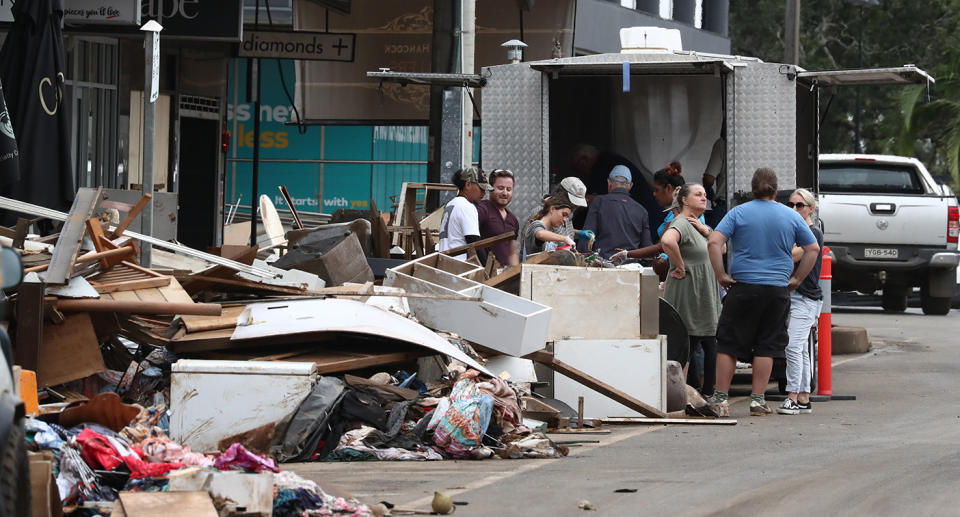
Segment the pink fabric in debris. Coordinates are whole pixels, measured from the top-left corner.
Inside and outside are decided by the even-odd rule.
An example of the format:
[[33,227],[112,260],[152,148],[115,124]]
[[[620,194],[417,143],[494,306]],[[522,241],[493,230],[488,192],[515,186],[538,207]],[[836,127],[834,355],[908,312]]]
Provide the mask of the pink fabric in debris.
[[188,445],[181,445],[165,437],[155,437],[146,439],[139,444],[143,451],[145,458],[152,462],[158,463],[167,462],[174,462],[183,463],[184,465],[205,467],[214,465],[213,458],[191,451]]
[[143,461],[137,449],[129,447],[122,441],[106,437],[89,429],[84,429],[75,439],[81,445],[83,459],[94,469],[101,468],[107,470],[113,470],[122,463],[130,470],[132,478],[136,479],[150,477],[161,477],[171,470],[175,470],[183,467],[183,463],[151,463]]
[[239,443],[234,443],[215,460],[214,467],[220,470],[241,469],[250,470],[258,472],[268,471],[273,472],[279,472],[274,460],[256,454],[249,451]]

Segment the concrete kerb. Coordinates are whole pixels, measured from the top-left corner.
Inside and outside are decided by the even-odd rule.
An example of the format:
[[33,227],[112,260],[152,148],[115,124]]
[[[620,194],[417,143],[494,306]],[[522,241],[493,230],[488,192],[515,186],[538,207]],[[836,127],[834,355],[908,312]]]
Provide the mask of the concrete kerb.
[[832,338],[832,352],[835,355],[858,354],[869,352],[871,345],[866,329],[861,327],[833,326],[831,330]]

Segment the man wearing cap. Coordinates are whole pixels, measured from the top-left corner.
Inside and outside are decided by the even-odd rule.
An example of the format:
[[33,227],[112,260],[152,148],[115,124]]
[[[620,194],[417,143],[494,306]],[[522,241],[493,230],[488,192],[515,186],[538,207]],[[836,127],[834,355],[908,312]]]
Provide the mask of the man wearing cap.
[[585,229],[592,230],[596,235],[595,249],[599,251],[601,256],[608,259],[615,253],[617,248],[630,250],[652,245],[649,226],[649,216],[647,210],[631,197],[632,175],[629,169],[621,164],[613,167],[608,176],[608,194],[596,197],[590,205],[584,225]]
[[[511,171],[504,169],[495,169],[490,175],[489,180],[493,189],[490,193],[488,199],[481,200],[476,204],[479,220],[480,239],[484,239],[497,236],[509,232],[519,233],[519,220],[507,207],[512,198],[514,186],[514,176]],[[492,250],[498,262],[505,266],[511,266],[519,263],[519,258],[516,239],[499,243],[493,246]],[[486,250],[479,250],[478,254],[482,262],[486,262]]]
[[[592,202],[593,197],[607,193],[606,179],[609,173],[615,166],[620,165],[628,168],[631,173],[631,182],[630,195],[647,210],[648,215],[654,214],[658,211],[660,206],[654,197],[652,187],[636,165],[622,155],[609,151],[601,151],[594,146],[589,144],[582,143],[575,146],[571,154],[571,161],[577,176],[584,180],[587,189],[586,200]],[[650,220],[657,220],[659,225],[659,217],[655,216]]]
[[[469,167],[456,172],[453,177],[453,183],[458,189],[458,195],[445,205],[444,212],[440,227],[438,251],[443,251],[451,249],[480,240],[480,235],[478,213],[475,203],[481,200],[486,192],[492,190],[485,177],[481,171],[473,167]],[[467,254],[463,253],[455,257],[461,260],[466,260]]]

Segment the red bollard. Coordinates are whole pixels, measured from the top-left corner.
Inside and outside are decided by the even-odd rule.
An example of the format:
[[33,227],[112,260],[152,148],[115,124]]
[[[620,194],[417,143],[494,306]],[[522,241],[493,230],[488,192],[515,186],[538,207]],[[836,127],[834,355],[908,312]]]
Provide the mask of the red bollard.
[[820,285],[823,295],[823,303],[818,325],[818,379],[817,386],[819,395],[832,396],[832,331],[831,302],[832,260],[829,247],[824,247],[822,261],[822,268],[820,278]]

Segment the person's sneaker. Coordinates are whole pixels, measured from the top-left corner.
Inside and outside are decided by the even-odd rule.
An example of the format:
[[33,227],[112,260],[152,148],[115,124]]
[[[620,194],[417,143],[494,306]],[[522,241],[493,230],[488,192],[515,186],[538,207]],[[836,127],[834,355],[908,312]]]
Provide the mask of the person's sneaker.
[[757,400],[751,400],[750,405],[750,416],[764,416],[772,414],[773,412],[770,408],[765,402],[761,402]]
[[720,418],[730,417],[730,407],[728,401],[723,401],[721,402],[711,403],[707,406]]
[[801,406],[796,402],[789,398],[786,398],[781,406],[777,408],[776,412],[780,414],[791,415],[795,415],[799,414],[801,410]]
[[722,399],[716,392],[712,396],[706,399],[707,406],[716,416],[721,418],[730,416],[729,403],[728,399],[724,398]]
[[796,403],[800,414],[812,414],[812,404],[809,400],[805,403]]

